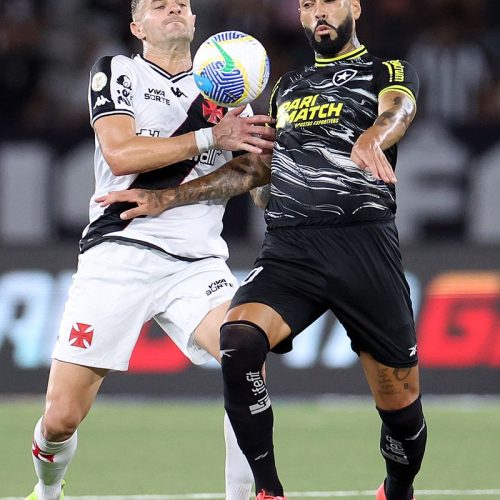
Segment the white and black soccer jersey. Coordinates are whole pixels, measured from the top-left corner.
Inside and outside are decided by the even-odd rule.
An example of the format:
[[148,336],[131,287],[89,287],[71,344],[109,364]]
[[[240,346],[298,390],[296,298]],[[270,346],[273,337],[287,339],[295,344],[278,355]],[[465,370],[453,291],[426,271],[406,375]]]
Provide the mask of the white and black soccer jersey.
[[[209,201],[171,209],[156,217],[141,217],[128,221],[121,221],[119,214],[134,205],[127,203],[117,203],[103,209],[93,199],[112,191],[135,188],[158,189],[172,187],[207,174],[220,167],[232,158],[232,153],[219,150],[211,150],[203,154],[163,168],[133,175],[115,176],[108,165],[97,140],[94,159],[96,188],[90,202],[90,223],[84,230],[80,245],[82,252],[106,239],[128,240],[159,249],[173,255],[194,260],[211,256],[227,258],[227,245],[221,237],[222,221],[226,200]],[[89,104],[92,124],[101,117],[120,114],[134,117],[137,135],[149,137],[173,137],[217,124],[228,110],[204,99],[196,85],[191,71],[171,75],[158,66],[137,55],[133,57],[118,56],[101,58],[92,68],[89,91]],[[249,107],[244,113],[252,114]]]
[[[269,228],[286,226],[348,224],[366,221],[387,220],[393,218],[396,210],[394,186],[375,179],[371,173],[361,170],[350,158],[352,147],[360,135],[378,118],[378,97],[389,90],[397,90],[416,100],[419,86],[416,72],[407,62],[398,60],[383,61],[369,54],[362,46],[352,52],[330,59],[317,58],[315,66],[307,67],[300,71],[287,73],[277,84],[271,98],[271,115],[277,119],[277,139],[273,154],[272,165],[271,196],[266,211],[266,220]],[[395,168],[398,148],[394,146],[384,153]]]

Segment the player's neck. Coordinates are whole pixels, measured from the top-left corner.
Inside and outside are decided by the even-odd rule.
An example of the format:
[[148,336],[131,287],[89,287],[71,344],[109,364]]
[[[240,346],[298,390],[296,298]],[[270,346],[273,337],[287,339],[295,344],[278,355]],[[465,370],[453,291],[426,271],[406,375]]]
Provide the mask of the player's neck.
[[189,45],[181,44],[165,48],[154,47],[145,43],[143,53],[144,58],[160,67],[170,74],[174,75],[191,69],[192,65],[192,60]]
[[357,36],[354,35],[348,43],[339,51],[335,54],[321,54],[316,52],[316,58],[335,57],[335,58],[343,55],[352,52],[362,46],[357,37]]

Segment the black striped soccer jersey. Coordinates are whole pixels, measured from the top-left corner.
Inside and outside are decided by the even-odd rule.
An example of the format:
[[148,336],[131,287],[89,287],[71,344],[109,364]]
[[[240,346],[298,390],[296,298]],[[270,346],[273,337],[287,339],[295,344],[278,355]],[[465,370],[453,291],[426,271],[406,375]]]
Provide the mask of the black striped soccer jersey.
[[[418,94],[418,78],[415,71],[407,62],[398,60],[381,60],[369,54],[363,45],[355,50],[331,59],[317,57],[315,65],[285,75],[278,81],[271,98],[271,115],[276,118],[277,140],[273,153],[272,166],[271,196],[266,212],[266,220],[269,228],[284,226],[345,224],[392,219],[396,210],[394,186],[377,180],[371,173],[361,170],[350,158],[352,147],[360,135],[373,124],[377,117],[379,96],[390,90],[397,90],[415,100]],[[384,152],[394,168],[397,157],[397,145]]]
[[[96,140],[94,164],[95,170],[96,190],[90,201],[90,222],[84,231],[80,246],[82,252],[105,239],[128,240],[163,250],[168,253],[188,259],[196,259],[212,256],[227,258],[227,245],[221,237],[222,221],[226,200],[209,201],[171,209],[155,217],[141,217],[128,221],[122,221],[118,215],[132,204],[122,203],[103,208],[93,200],[97,197],[112,191],[135,188],[158,189],[177,186],[185,182],[206,175],[229,161],[234,156],[230,152],[214,150],[163,168],[133,175],[115,176],[108,165]],[[89,104],[92,124],[101,118],[112,115],[127,115],[133,118],[137,135],[148,137],[173,137],[217,124],[228,111],[203,98],[195,83],[192,71],[171,75],[158,66],[137,55],[131,58],[123,56],[104,57],[95,64],[91,72],[89,91]],[[252,114],[249,107],[243,114]]]

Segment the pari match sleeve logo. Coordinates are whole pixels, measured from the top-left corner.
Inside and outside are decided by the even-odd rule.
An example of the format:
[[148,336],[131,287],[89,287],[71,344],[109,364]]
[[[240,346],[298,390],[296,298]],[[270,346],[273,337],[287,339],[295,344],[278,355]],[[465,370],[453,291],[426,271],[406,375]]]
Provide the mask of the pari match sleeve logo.
[[277,114],[277,123],[276,128],[281,129],[291,125],[295,127],[306,127],[320,125],[338,124],[345,104],[337,102],[327,102],[325,103],[319,102],[319,94],[316,94],[288,101],[279,106]]

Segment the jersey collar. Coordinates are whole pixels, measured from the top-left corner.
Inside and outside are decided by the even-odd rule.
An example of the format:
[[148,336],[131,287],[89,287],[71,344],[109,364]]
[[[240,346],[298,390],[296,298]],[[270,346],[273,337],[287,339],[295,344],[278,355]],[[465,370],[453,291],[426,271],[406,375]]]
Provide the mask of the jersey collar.
[[315,61],[315,67],[324,67],[335,62],[345,60],[349,60],[356,59],[360,57],[368,52],[364,45],[363,45],[347,53],[332,58],[328,58],[318,57],[316,54]]
[[193,74],[192,68],[187,71],[181,72],[177,74],[173,75],[169,73],[154,63],[145,59],[141,54],[137,54],[133,57],[135,57],[142,62],[147,65],[156,72],[161,75],[175,83],[185,77]]

